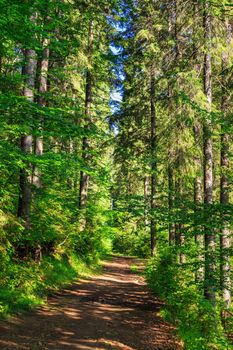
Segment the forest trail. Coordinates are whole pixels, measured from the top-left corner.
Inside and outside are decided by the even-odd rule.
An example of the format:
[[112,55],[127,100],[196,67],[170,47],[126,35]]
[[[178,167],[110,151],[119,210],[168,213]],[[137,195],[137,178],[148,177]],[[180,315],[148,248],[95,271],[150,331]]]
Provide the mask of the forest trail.
[[174,328],[157,315],[163,304],[149,292],[142,277],[132,272],[132,266],[136,265],[142,268],[142,264],[133,258],[114,257],[111,261],[107,261],[104,265],[103,274],[88,280],[81,280],[49,298],[48,305],[37,309],[29,314],[14,318],[8,322],[0,324],[0,350],[10,349],[25,350],[36,350],[40,349],[63,350],[75,349],[86,350],[175,350],[183,348],[176,340],[174,334]]

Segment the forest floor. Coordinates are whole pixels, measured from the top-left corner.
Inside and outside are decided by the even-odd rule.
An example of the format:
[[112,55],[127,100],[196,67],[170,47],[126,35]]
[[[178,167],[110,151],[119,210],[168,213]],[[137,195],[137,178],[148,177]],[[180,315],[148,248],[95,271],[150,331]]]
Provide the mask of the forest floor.
[[182,349],[180,342],[176,340],[174,333],[174,327],[164,321],[158,314],[164,304],[150,293],[141,274],[133,271],[142,269],[142,263],[136,259],[123,257],[114,257],[113,259],[104,263],[103,274],[88,280],[79,280],[70,287],[59,292],[48,299],[48,304],[29,313],[15,317],[8,321],[0,323],[0,350],[12,349],[23,350],[62,350],[76,349],[85,350],[178,350]]

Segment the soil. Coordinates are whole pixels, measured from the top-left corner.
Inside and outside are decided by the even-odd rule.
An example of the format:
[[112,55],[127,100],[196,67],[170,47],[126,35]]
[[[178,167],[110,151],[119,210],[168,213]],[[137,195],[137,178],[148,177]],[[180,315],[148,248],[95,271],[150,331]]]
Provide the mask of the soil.
[[167,323],[158,315],[163,303],[150,293],[141,275],[132,271],[136,269],[129,267],[137,265],[142,269],[142,264],[137,259],[121,257],[115,257],[111,260],[104,263],[103,274],[88,280],[81,280],[49,298],[47,305],[39,308],[30,313],[13,318],[9,321],[0,323],[0,350],[7,350],[69,350],[73,349],[88,350],[181,350],[182,346],[175,336],[175,328]]

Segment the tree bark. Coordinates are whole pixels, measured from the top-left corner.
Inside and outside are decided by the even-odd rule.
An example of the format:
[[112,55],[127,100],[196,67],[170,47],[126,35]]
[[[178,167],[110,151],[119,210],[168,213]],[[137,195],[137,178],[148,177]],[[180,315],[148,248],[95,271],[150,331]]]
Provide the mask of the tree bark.
[[155,74],[154,69],[151,70],[150,92],[151,114],[151,220],[150,224],[151,242],[151,253],[152,257],[155,253],[156,247],[156,221],[155,217],[156,203],[156,186],[157,168],[156,135],[156,129],[157,125],[156,116],[156,110],[155,93],[156,89]]
[[[48,46],[50,41],[46,38],[43,43],[43,47],[42,54],[41,58],[38,63],[38,71],[39,69],[37,80],[38,90],[37,103],[40,108],[46,107],[47,103],[45,94],[47,93],[48,89],[48,82],[49,60],[50,50]],[[38,166],[35,166],[33,170],[33,185],[37,188],[41,188],[42,186],[41,172]],[[36,136],[35,138],[34,153],[39,157],[43,155],[43,136]],[[36,248],[35,255],[35,262],[40,264],[42,257],[42,248],[39,243]],[[40,117],[39,123],[38,132],[41,133],[43,132],[44,124],[44,117]]]
[[[92,96],[93,84],[92,73],[89,67],[86,72],[86,76],[85,99],[85,125],[84,127],[87,132],[90,125],[91,120],[91,116]],[[83,211],[86,207],[88,194],[88,190],[90,177],[85,171],[81,171],[80,174],[79,198],[79,209]],[[90,147],[88,137],[84,135],[82,143],[82,159],[87,165],[90,160],[90,154],[88,154]],[[91,22],[89,26],[88,41],[88,51],[89,61],[91,62],[92,58],[93,44],[94,35],[93,28],[93,22]],[[81,227],[82,231],[86,225],[86,218],[82,217],[82,222]]]
[[212,23],[210,9],[210,4],[209,0],[206,0],[204,4],[204,13],[203,17],[205,46],[204,61],[204,92],[206,96],[208,114],[204,123],[203,129],[204,143],[204,193],[205,215],[205,288],[205,296],[211,303],[214,308],[216,304],[216,240],[215,231],[212,226],[211,215],[211,209],[213,201],[213,156],[211,112],[212,106],[212,65],[211,60],[212,38]]
[[230,264],[229,248],[231,247],[230,234],[231,234],[229,222],[228,222],[226,209],[229,204],[229,177],[228,179],[229,165],[230,137],[225,128],[227,123],[227,119],[229,100],[230,99],[228,89],[227,87],[228,83],[226,72],[229,65],[229,50],[228,48],[230,44],[232,35],[232,28],[229,22],[225,20],[226,26],[226,50],[222,56],[222,95],[221,108],[223,117],[223,121],[221,133],[221,157],[220,161],[221,167],[220,192],[220,202],[222,206],[223,213],[222,214],[222,224],[220,238],[220,281],[223,300],[225,309],[229,309],[231,305],[231,287]]
[[[30,217],[31,195],[32,169],[31,165],[27,163],[27,169],[21,169],[20,173],[19,186],[19,193],[18,212],[18,216],[24,220],[26,229],[30,229]],[[25,60],[25,64],[23,70],[23,74],[25,78],[25,85],[23,90],[23,94],[28,101],[29,102],[34,102],[34,94],[36,71],[36,54],[35,50],[31,49],[26,49],[24,52]],[[21,148],[24,153],[28,154],[32,153],[33,141],[32,135],[25,135],[21,137]]]
[[202,193],[202,178],[201,174],[203,169],[201,156],[199,156],[199,152],[202,148],[202,139],[201,124],[198,122],[196,122],[193,129],[194,133],[195,147],[197,154],[195,158],[196,174],[194,181],[194,228],[195,240],[197,248],[197,264],[198,264],[196,272],[196,282],[203,282],[204,280],[204,238],[203,227],[200,223],[200,217],[201,215],[203,198]]
[[[37,102],[40,108],[46,107],[47,101],[46,103],[46,98],[45,94],[47,93],[48,89],[48,80],[49,60],[50,50],[48,46],[49,44],[49,40],[45,38],[43,45],[42,55],[41,59],[38,63],[39,72],[38,77],[38,91]],[[35,153],[38,157],[43,155],[43,137],[38,135],[35,139]],[[38,188],[42,186],[41,180],[41,176],[40,171],[37,166],[34,168],[33,177],[33,184]],[[42,134],[44,121],[43,118],[40,118],[38,131]]]
[[144,214],[144,219],[145,227],[146,231],[148,231],[149,223],[149,216],[148,218],[149,210],[149,184],[150,180],[149,176],[145,176],[144,179],[144,203],[145,207]]
[[[182,185],[181,170],[182,160],[181,149],[178,143],[178,147],[177,154],[178,152],[177,169],[177,177],[175,183],[176,203],[177,208],[179,208],[179,214],[182,210]],[[178,222],[175,223],[175,241],[177,246],[178,246],[182,249],[185,243],[184,226],[185,225],[181,222],[181,218],[179,218]],[[183,264],[185,261],[185,255],[181,250],[178,257],[178,259],[180,264]]]
[[175,233],[174,228],[173,219],[171,218],[173,209],[174,196],[173,171],[171,165],[169,165],[168,168],[168,198],[169,216],[169,246],[174,245],[175,241]]

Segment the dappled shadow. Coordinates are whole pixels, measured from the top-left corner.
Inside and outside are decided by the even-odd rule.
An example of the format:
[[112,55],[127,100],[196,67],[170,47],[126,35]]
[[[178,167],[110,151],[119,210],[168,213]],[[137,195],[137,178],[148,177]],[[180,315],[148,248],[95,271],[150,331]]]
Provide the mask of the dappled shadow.
[[174,329],[162,320],[157,314],[163,304],[148,292],[142,277],[134,274],[128,265],[136,263],[135,259],[117,258],[106,262],[103,275],[89,280],[83,280],[49,298],[49,306],[42,307],[30,314],[14,319],[1,325],[0,349],[38,350],[36,349],[67,350],[76,349],[91,350],[95,349],[100,350],[157,350],[180,349],[181,347],[175,340],[172,333]]

